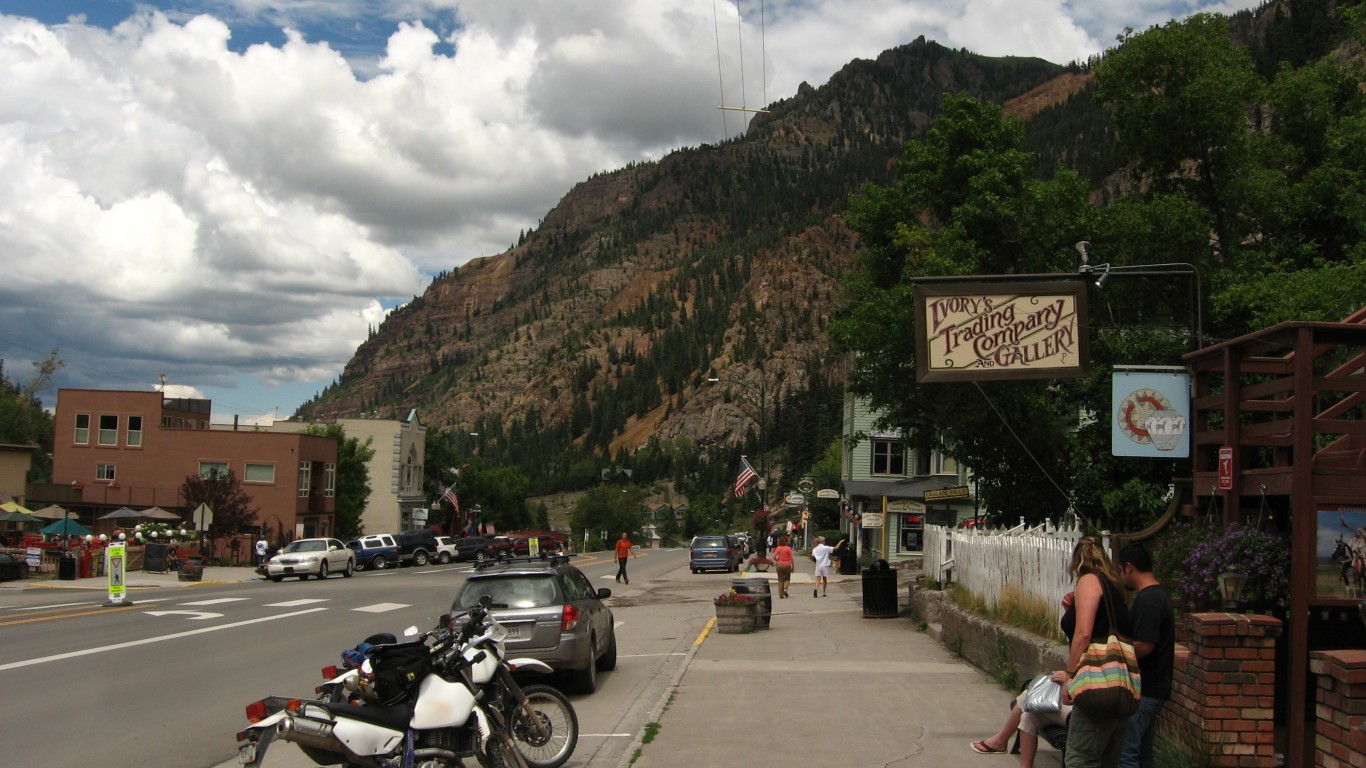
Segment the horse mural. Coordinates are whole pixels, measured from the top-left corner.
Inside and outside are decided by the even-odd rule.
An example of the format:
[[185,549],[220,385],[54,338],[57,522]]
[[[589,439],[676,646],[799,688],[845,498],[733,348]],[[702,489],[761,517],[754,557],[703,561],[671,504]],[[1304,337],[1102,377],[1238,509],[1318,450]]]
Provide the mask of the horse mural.
[[1335,547],[1331,556],[1332,561],[1339,564],[1341,568],[1339,579],[1346,589],[1348,597],[1359,598],[1366,594],[1366,545],[1357,543],[1362,539],[1359,533],[1351,542],[1339,535],[1335,540]]

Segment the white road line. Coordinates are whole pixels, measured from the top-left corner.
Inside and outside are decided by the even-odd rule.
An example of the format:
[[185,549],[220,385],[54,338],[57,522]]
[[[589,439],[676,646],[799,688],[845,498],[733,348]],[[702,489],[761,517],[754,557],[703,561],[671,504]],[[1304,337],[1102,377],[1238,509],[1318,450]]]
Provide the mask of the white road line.
[[204,606],[248,600],[250,598],[240,597],[229,597],[225,598],[209,599],[192,602],[179,603],[179,605],[188,606]]
[[312,599],[299,599],[288,601],[266,604],[265,607],[295,607],[324,602],[326,602],[330,599],[321,599],[316,598]]
[[298,616],[328,610],[324,608],[314,608],[291,613],[248,620],[159,636],[32,659],[0,665],[0,671],[25,667],[89,655],[187,637],[233,628]]
[[372,605],[359,607],[351,609],[352,611],[374,613],[382,613],[409,607],[409,604],[387,603],[380,603]]
[[31,611],[67,607],[90,605],[98,604],[94,601],[89,602],[77,602],[26,607],[12,609],[18,611]]
[[415,572],[421,575],[426,575],[454,571],[460,571],[459,567],[449,567],[445,567],[429,568],[429,569]]

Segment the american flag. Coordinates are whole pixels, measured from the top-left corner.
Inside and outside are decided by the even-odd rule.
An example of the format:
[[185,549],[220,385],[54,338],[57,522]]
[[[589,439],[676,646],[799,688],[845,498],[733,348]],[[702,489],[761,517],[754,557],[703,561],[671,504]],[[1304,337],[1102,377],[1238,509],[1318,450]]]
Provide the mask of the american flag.
[[734,484],[734,496],[739,497],[744,495],[750,483],[757,479],[758,475],[748,463],[746,459],[742,455],[741,460],[741,467]]
[[454,486],[447,488],[443,494],[442,499],[448,502],[458,515],[460,511],[459,501]]

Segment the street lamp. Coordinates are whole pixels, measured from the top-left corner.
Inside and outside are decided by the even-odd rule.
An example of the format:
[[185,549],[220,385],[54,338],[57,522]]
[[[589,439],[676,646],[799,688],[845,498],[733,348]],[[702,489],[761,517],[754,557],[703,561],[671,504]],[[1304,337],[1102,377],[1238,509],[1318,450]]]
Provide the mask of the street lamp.
[[[731,379],[722,379],[715,377],[709,377],[707,381],[714,384],[720,383],[737,385],[757,393],[759,397],[760,414],[759,419],[760,455],[760,465],[758,485],[763,513],[766,520],[768,512],[767,496],[766,445],[766,422],[767,418],[766,403],[766,384],[762,378],[758,387],[747,383]],[[766,557],[767,530],[765,530],[757,543],[756,552],[759,557]]]

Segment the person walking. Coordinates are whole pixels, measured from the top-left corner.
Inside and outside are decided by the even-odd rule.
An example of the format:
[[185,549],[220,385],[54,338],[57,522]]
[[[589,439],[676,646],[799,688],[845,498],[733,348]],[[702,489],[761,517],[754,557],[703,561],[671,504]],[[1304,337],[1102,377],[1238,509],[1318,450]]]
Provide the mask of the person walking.
[[1140,543],[1131,543],[1119,552],[1116,560],[1124,586],[1135,593],[1129,608],[1132,631],[1131,641],[1137,657],[1142,679],[1142,694],[1137,711],[1130,717],[1123,744],[1119,764],[1120,768],[1155,768],[1153,741],[1158,712],[1171,695],[1174,658],[1175,634],[1174,610],[1167,592],[1154,576],[1151,555]]
[[269,549],[269,545],[263,534],[255,543],[256,564],[258,568],[266,562]]
[[[1074,590],[1063,597],[1065,612],[1060,623],[1063,632],[1069,639],[1069,652],[1066,670],[1068,680],[1078,667],[1082,657],[1093,640],[1104,641],[1112,632],[1127,637],[1132,635],[1128,611],[1125,606],[1119,576],[1099,541],[1088,535],[1077,542],[1069,564],[1068,574],[1076,579]],[[1069,721],[1065,768],[1117,768],[1130,716],[1106,717],[1090,712],[1084,707],[1074,707]],[[1064,683],[1064,703],[1071,704]]]
[[773,559],[776,565],[777,578],[780,598],[789,598],[788,590],[795,564],[794,552],[789,544],[789,539],[786,535],[778,537],[772,552]]
[[828,589],[828,579],[831,563],[831,554],[835,548],[826,545],[824,536],[817,536],[810,555],[815,562],[813,578],[814,587],[813,592],[813,597],[825,597]]
[[626,568],[627,558],[636,556],[627,532],[622,532],[620,539],[616,542],[615,551],[619,567],[616,576],[616,580],[619,584],[624,580],[629,586],[629,579]]

